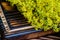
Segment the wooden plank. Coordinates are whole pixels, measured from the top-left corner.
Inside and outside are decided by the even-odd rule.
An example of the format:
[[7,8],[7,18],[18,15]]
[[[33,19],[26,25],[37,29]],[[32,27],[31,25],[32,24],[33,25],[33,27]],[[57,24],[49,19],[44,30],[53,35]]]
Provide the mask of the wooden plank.
[[52,30],[48,30],[50,31],[47,31],[43,32],[45,31],[33,33],[23,36],[22,38],[28,38],[26,39],[34,38],[46,35],[54,33]]
[[56,33],[51,30],[48,31],[43,32],[45,31],[40,32],[37,32],[25,35],[24,36],[11,38],[11,39],[16,40],[28,39],[37,38],[38,37],[45,36],[46,35]]

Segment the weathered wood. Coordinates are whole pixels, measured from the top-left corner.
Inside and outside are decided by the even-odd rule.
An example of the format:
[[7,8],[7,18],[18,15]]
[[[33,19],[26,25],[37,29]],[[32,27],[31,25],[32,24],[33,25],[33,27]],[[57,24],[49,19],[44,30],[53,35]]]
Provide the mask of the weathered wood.
[[54,33],[52,30],[48,30],[50,31],[45,31],[33,33],[26,35],[25,35],[19,38],[29,39],[38,37],[43,36]]
[[31,39],[43,36],[50,34],[51,34],[55,33],[51,30],[47,31],[43,32],[45,31],[40,32],[37,32],[29,34],[19,37],[15,37],[10,39],[10,40],[14,39],[12,40],[20,40]]

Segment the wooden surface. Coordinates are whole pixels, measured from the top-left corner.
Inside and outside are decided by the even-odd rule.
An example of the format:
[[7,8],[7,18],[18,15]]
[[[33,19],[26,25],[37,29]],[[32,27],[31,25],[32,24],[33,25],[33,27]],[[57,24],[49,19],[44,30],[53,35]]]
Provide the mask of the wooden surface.
[[[52,34],[52,33],[55,33],[52,31],[53,30],[45,31],[46,32],[42,31],[42,32],[36,32],[36,33],[27,34],[28,34],[20,37],[15,37],[7,40],[22,40],[23,39],[25,40],[25,39],[31,39],[32,38],[40,37],[45,35]],[[4,6],[5,9],[7,10],[13,10],[10,7],[6,6],[7,3],[5,4],[5,2],[2,3],[3,6]],[[5,6],[4,5],[5,5]],[[5,7],[6,7],[6,8]]]
[[[38,32],[25,35],[24,36],[11,38],[10,40],[22,40],[35,38],[43,36],[50,34],[51,34],[55,33],[51,30],[47,31],[44,32],[42,31],[43,32]],[[8,38],[8,40],[9,40],[9,39]]]

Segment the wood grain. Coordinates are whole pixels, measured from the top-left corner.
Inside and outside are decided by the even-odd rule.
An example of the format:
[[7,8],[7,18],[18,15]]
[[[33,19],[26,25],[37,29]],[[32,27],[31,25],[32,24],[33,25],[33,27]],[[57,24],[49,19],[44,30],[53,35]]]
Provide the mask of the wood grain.
[[24,40],[31,39],[43,36],[55,33],[51,30],[48,31],[43,32],[45,31],[40,32],[37,32],[25,35],[24,36],[11,38],[10,40]]

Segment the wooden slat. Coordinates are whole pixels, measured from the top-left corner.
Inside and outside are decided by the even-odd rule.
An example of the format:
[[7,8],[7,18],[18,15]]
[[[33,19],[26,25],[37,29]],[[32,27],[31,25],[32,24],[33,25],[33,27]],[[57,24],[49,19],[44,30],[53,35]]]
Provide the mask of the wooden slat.
[[37,32],[29,34],[19,37],[12,38],[15,40],[19,40],[26,39],[30,39],[43,36],[54,33],[52,30],[48,30],[50,31],[47,31],[43,32],[45,31],[39,32]]
[[38,37],[50,34],[55,33],[51,30],[47,31],[43,32],[45,31],[39,32],[38,32],[30,34],[24,36],[23,38],[27,38],[28,39]]

